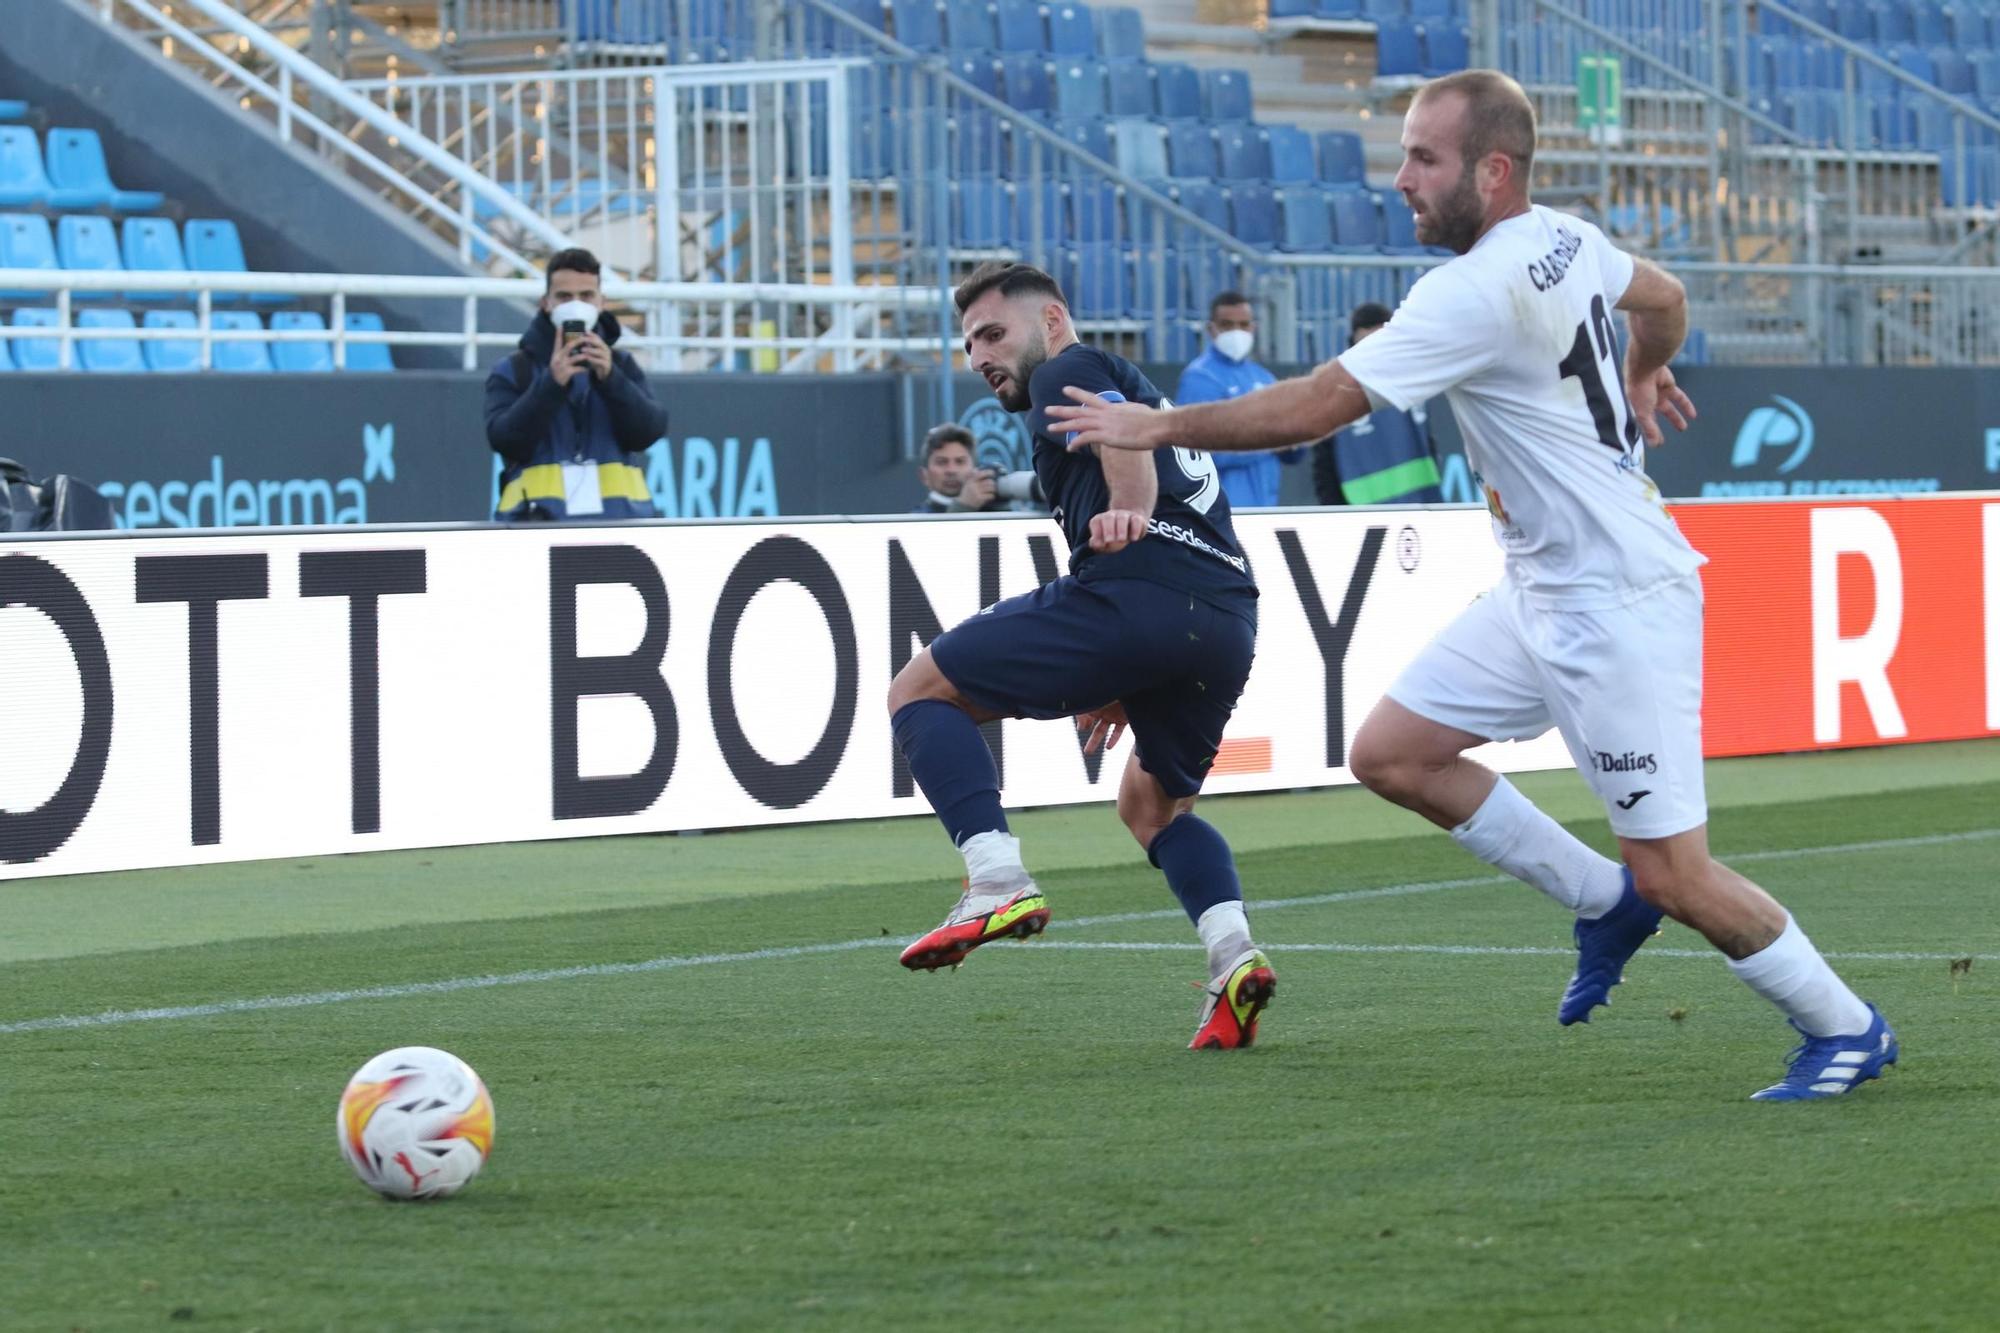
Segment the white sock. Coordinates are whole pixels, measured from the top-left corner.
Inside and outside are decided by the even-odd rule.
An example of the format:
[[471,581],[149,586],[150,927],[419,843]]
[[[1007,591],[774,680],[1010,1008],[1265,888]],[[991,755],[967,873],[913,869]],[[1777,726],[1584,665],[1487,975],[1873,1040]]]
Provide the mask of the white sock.
[[1503,775],[1471,818],[1451,830],[1451,836],[1475,856],[1528,883],[1584,919],[1596,919],[1616,905],[1624,889],[1621,866],[1589,848],[1525,798]]
[[1217,976],[1244,951],[1253,946],[1243,903],[1239,899],[1217,903],[1205,910],[1197,923],[1197,931],[1207,951],[1210,976]]
[[1818,1038],[1866,1032],[1873,1019],[1866,1006],[1836,974],[1788,914],[1786,928],[1772,944],[1743,960],[1729,960],[1730,969],[1754,991],[1773,1003],[1807,1033]]
[[977,895],[1003,891],[1010,893],[1029,879],[1022,862],[1019,839],[1003,831],[987,831],[967,839],[960,849],[965,859],[969,893]]

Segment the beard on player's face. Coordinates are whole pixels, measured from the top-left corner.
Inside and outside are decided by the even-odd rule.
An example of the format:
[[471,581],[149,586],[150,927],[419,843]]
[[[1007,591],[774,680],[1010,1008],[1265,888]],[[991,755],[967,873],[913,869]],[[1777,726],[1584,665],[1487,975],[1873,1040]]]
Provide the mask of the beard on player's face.
[[1473,165],[1468,162],[1457,183],[1446,193],[1434,200],[1419,200],[1423,207],[1417,219],[1417,233],[1420,243],[1439,246],[1458,254],[1466,254],[1477,239],[1483,219],[1483,208],[1476,185]]
[[1012,365],[1001,368],[1006,376],[1006,382],[995,390],[996,397],[1003,407],[1010,412],[1026,411],[1030,405],[1029,381],[1033,373],[1048,359],[1046,334],[1038,325],[1029,334],[1027,344],[1021,355]]

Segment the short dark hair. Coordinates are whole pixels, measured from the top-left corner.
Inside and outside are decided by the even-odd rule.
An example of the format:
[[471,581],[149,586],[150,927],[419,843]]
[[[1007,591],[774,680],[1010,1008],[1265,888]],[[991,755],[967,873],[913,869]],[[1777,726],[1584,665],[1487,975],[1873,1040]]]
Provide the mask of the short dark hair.
[[1210,302],[1208,316],[1211,322],[1215,319],[1217,310],[1225,306],[1251,304],[1249,298],[1243,293],[1233,290],[1225,290],[1215,295]]
[[1534,158],[1537,136],[1536,116],[1532,103],[1517,80],[1491,69],[1471,69],[1446,75],[1422,85],[1415,96],[1422,98],[1453,92],[1467,99],[1460,149],[1466,170],[1493,152],[1501,152],[1513,159],[1515,175],[1525,183]]
[[965,447],[969,453],[976,454],[976,439],[969,429],[955,422],[947,422],[934,427],[925,436],[922,447],[922,461],[927,464],[936,451],[947,445],[956,443]]
[[553,274],[558,271],[571,271],[597,276],[601,274],[601,264],[591,251],[580,248],[569,248],[557,252],[548,259],[545,268],[545,293],[552,288]]
[[1350,319],[1350,331],[1355,332],[1379,327],[1389,322],[1392,313],[1385,305],[1369,302],[1358,305],[1352,312]]
[[1006,298],[1032,294],[1042,296],[1061,304],[1067,309],[1068,304],[1060,286],[1051,275],[1031,265],[1001,261],[990,261],[977,267],[955,290],[953,295],[956,309],[961,316],[974,303],[989,292],[996,289]]

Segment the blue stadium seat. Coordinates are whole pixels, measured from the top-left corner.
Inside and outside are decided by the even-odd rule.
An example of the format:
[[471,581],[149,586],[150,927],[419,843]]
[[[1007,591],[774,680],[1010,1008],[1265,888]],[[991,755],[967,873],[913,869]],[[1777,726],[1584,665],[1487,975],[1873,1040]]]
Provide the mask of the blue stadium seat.
[[[12,339],[12,350],[16,367],[25,372],[39,372],[54,371],[60,369],[60,343],[52,338]],[[11,322],[14,328],[57,328],[57,310],[49,307],[19,307],[13,313]]]
[[1400,194],[1390,190],[1381,195],[1382,247],[1389,252],[1415,252],[1423,249],[1416,237],[1414,214]]
[[1345,249],[1374,249],[1384,244],[1382,221],[1376,195],[1370,191],[1347,189],[1330,190],[1334,243]]
[[1199,122],[1177,121],[1167,125],[1168,175],[1180,179],[1211,179],[1217,175],[1217,153],[1214,133],[1208,125]]
[[[144,373],[147,368],[137,339],[80,339],[75,344],[78,364],[82,370],[100,373]],[[131,330],[136,327],[133,315],[127,309],[86,309],[78,313],[77,323],[80,328],[106,328]]]
[[1326,195],[1311,185],[1276,190],[1275,196],[1278,218],[1277,249],[1293,253],[1327,253],[1332,247],[1332,232]]
[[[807,9],[805,13],[805,42],[808,52],[815,55],[841,54],[860,55],[874,49],[868,39],[848,25],[821,17],[817,11]],[[859,21],[869,29],[878,32],[883,31],[885,11],[880,0],[828,0],[831,7]],[[690,36],[697,27],[704,31],[716,31],[720,25],[719,19],[710,17],[697,26],[690,14]],[[725,60],[728,54],[719,39],[712,38],[702,44]]]
[[1379,23],[1386,21],[1396,21],[1406,19],[1410,16],[1407,0],[1362,0],[1362,12],[1364,17]]
[[1251,182],[1239,182],[1231,185],[1228,190],[1231,209],[1231,232],[1239,241],[1265,248],[1273,246],[1277,238],[1276,204],[1273,192],[1267,185]]
[[1172,250],[1158,251],[1142,248],[1132,252],[1128,315],[1137,318],[1151,318],[1156,308],[1173,316],[1185,302],[1183,287],[1185,275],[1179,254]]
[[1454,21],[1456,17],[1456,7],[1452,0],[1411,0],[1408,9],[1408,17],[1427,25],[1435,23],[1446,23]]
[[1312,138],[1306,131],[1290,124],[1274,124],[1265,128],[1269,160],[1269,178],[1275,182],[1292,183],[1312,182],[1316,177]]
[[45,170],[40,142],[32,129],[24,125],[0,125],[0,206],[43,205],[57,209],[91,207],[95,204],[88,191],[59,190],[52,184]]
[[29,111],[29,106],[27,102],[15,99],[0,99],[0,121],[14,121],[23,119]]
[[996,49],[997,41],[994,14],[988,0],[945,0],[944,25],[945,46],[954,51],[984,51]]
[[1274,20],[1292,18],[1306,18],[1317,17],[1316,0],[1269,0],[1267,11],[1267,19]]
[[119,189],[110,179],[100,138],[94,130],[74,128],[51,128],[47,137],[46,160],[49,179],[57,191],[90,196],[90,206],[108,206],[120,212],[140,211],[159,207],[165,197],[159,192]]
[[1043,176],[1013,186],[1013,212],[1015,233],[1022,245],[1037,249],[1052,245],[1068,243],[1071,238],[1065,198],[1057,183]]
[[1148,120],[1135,118],[1122,118],[1113,121],[1111,126],[1118,169],[1125,174],[1143,180],[1159,180],[1167,178],[1168,172],[1164,128]]
[[1085,181],[1068,187],[1066,192],[1071,235],[1080,241],[1093,242],[1107,242],[1116,239],[1120,232],[1120,190],[1108,181]]
[[1317,0],[1316,13],[1318,18],[1340,21],[1359,21],[1365,19],[1365,8],[1361,0]]
[[1365,180],[1365,151],[1360,135],[1345,131],[1324,131],[1317,136],[1320,180],[1327,183],[1362,185]]
[[1907,43],[1914,39],[1914,25],[1910,11],[1903,0],[1886,0],[1870,5],[1874,39],[1880,46]]
[[[0,215],[0,267],[54,271],[60,268],[52,233],[47,220],[39,215],[8,213]],[[48,293],[26,290],[0,292],[0,300],[17,301],[47,299]]]
[[1055,64],[1052,82],[1052,107],[1060,116],[1103,115],[1107,107],[1104,69],[1093,61],[1060,61]]
[[998,50],[1014,53],[1039,53],[1045,48],[1045,31],[1038,0],[994,0],[994,18]]
[[1845,88],[1845,53],[1831,43],[1816,39],[1806,39],[1798,44],[1799,63],[1798,80],[1806,86],[1839,91]]
[[[173,272],[185,271],[187,267],[178,230],[171,219],[154,217],[126,218],[121,226],[120,249],[125,269],[136,271]],[[148,303],[180,299],[170,292],[126,293],[127,300]]]
[[1012,220],[1013,204],[1007,188],[996,180],[969,178],[953,182],[950,187],[950,246],[977,249],[995,249],[1013,244]]
[[1174,62],[1161,62],[1154,66],[1157,115],[1164,120],[1199,120],[1202,114],[1201,82],[1198,72],[1190,65]]
[[[81,272],[117,272],[123,269],[116,237],[109,218],[98,215],[67,214],[58,219],[56,230],[56,247],[59,262],[64,269]],[[78,301],[107,301],[115,298],[116,292],[79,292],[72,298]]]
[[1047,65],[1039,55],[1017,53],[1002,56],[999,62],[1002,98],[1010,107],[1022,112],[1047,112],[1053,104]]
[[1969,0],[1959,0],[1946,9],[1947,40],[1955,47],[1970,54],[1993,45],[1987,9]]
[[1381,19],[1377,26],[1377,77],[1420,76],[1424,65],[1421,40],[1417,25],[1406,19]]
[[[191,373],[200,370],[199,342],[192,340],[147,340],[141,344],[146,365],[155,373]],[[151,310],[144,315],[143,326],[150,329],[157,328],[195,330],[198,326],[194,312],[186,310]]]
[[[1107,118],[1096,116],[1061,117],[1050,126],[1056,134],[1103,161],[1112,162],[1115,156],[1111,123]],[[1060,169],[1065,159],[1057,158],[1045,158],[1051,168]],[[1017,164],[1017,170],[1025,170],[1026,164]]]
[[1706,331],[1695,328],[1688,328],[1682,346],[1673,358],[1670,364],[1677,366],[1693,365],[1698,366],[1709,364],[1709,352]]
[[1935,83],[1937,79],[1937,70],[1928,52],[1912,47],[1904,47],[1895,53],[1893,59],[1897,66],[1913,76],[1926,82]]
[[1047,5],[1044,16],[1046,25],[1046,48],[1052,55],[1086,58],[1095,56],[1097,49],[1094,16],[1090,6],[1071,0]]
[[1836,143],[1840,137],[1842,107],[1837,95],[1816,89],[1802,89],[1780,95],[1781,119],[1788,127],[1807,141],[1822,145]]
[[990,52],[982,52],[956,54],[948,63],[952,73],[987,94],[1004,100],[1001,84],[1001,69],[999,63]]
[[1130,302],[1130,282],[1126,252],[1122,246],[1107,241],[1080,245],[1064,254],[1065,276],[1060,280],[1073,312],[1081,320],[1125,318]]
[[14,363],[11,339],[0,339],[0,373],[7,373],[14,372],[17,368]]
[[1973,93],[1976,88],[1973,70],[1969,60],[1965,55],[1946,47],[1941,46],[1929,53],[1935,73],[1934,82],[1945,91],[1960,95]]
[[1211,181],[1177,181],[1172,183],[1169,193],[1171,198],[1183,208],[1226,232],[1230,226],[1230,216],[1228,200],[1222,188]]
[[2000,98],[2000,51],[1986,50],[1971,57],[1976,91],[1981,98],[1991,100]]
[[1099,10],[1097,18],[1098,38],[1098,54],[1105,59],[1142,59],[1146,56],[1143,19],[1139,9],[1128,7],[1108,7]]
[[1424,46],[1424,73],[1431,78],[1467,68],[1470,62],[1469,44],[1470,34],[1467,28],[1446,22],[1421,25],[1420,30]]
[[890,0],[894,37],[897,42],[918,51],[933,52],[945,49],[943,17],[936,0]]
[[[259,339],[253,340],[217,342],[212,345],[211,365],[214,370],[239,373],[268,373],[274,369],[268,343]],[[263,331],[263,323],[254,311],[213,310],[211,314],[212,327],[219,331]]]
[[[334,368],[330,341],[275,341],[270,346],[273,363],[278,371],[292,373],[330,373]],[[270,316],[271,331],[326,331],[326,325],[322,316],[314,311],[278,311]]]
[[[350,372],[389,372],[395,369],[390,349],[387,344],[348,341],[345,353],[345,369]],[[381,316],[373,312],[350,312],[345,315],[344,326],[348,332],[386,332],[386,327]]]
[[[233,221],[226,219],[188,219],[185,228],[185,247],[189,269],[207,272],[248,272],[239,233]],[[283,305],[292,303],[295,298],[288,294],[258,293],[250,297],[253,303],[263,305]],[[216,299],[232,299],[219,293]]]
[[961,176],[991,177],[1005,171],[1008,142],[999,116],[980,108],[962,107],[949,117],[944,141],[952,171]]
[[1107,88],[1107,105],[1109,113],[1115,116],[1150,116],[1154,113],[1155,99],[1153,68],[1142,60],[1119,59],[1110,61],[1105,65]]
[[1914,41],[1927,47],[1934,47],[1947,44],[1951,39],[1944,5],[1938,0],[1912,0],[1910,8]]
[[1202,91],[1202,117],[1210,122],[1249,121],[1253,119],[1253,98],[1248,74],[1238,69],[1213,69],[1203,71],[1200,76]]
[[1218,177],[1229,180],[1263,180],[1270,178],[1271,170],[1269,150],[1262,128],[1250,123],[1236,123],[1219,126],[1217,132],[1219,159]]
[[1840,35],[1850,40],[1865,44],[1873,41],[1875,35],[1873,18],[1868,0],[1836,0],[1834,28]]

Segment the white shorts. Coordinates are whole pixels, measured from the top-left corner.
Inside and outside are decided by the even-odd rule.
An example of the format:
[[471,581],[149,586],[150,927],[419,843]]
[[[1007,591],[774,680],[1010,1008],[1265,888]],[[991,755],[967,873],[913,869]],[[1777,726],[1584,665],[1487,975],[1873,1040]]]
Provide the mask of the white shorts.
[[1530,606],[1506,579],[1460,615],[1423,649],[1388,689],[1389,697],[1423,718],[1495,741],[1532,739],[1557,726],[1580,773],[1605,804],[1611,826],[1620,837],[1660,838],[1698,827],[1707,821],[1701,740],[1703,594],[1698,576],[1674,581],[1624,606],[1586,611],[1552,611]]

